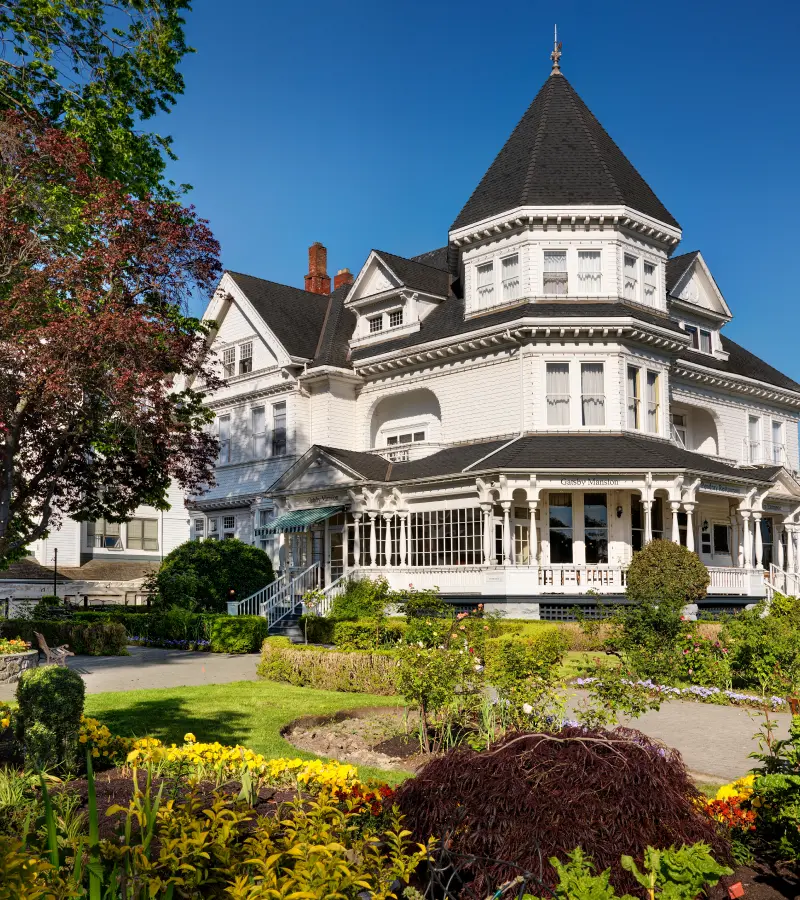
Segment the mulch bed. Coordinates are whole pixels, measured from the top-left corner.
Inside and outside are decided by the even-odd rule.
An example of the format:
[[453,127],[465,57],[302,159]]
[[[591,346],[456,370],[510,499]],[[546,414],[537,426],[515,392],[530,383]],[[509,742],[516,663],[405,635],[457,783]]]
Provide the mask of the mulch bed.
[[[708,893],[709,900],[728,900],[732,895],[728,890],[739,883],[744,892],[741,896],[743,900],[796,900],[800,895],[800,882],[796,874],[784,867],[778,866],[773,867],[756,861],[752,866],[742,866],[737,868],[732,876],[724,877],[719,884]],[[733,896],[738,896],[738,891],[734,890]]]

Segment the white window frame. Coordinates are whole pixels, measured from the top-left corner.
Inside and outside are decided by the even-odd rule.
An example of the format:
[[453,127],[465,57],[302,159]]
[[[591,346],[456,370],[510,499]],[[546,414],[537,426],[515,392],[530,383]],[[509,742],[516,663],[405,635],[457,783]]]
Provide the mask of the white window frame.
[[[265,459],[267,454],[266,449],[267,426],[266,423],[266,410],[265,405],[251,408],[250,416],[251,422],[252,450],[253,459]],[[262,414],[263,431],[256,431],[256,423],[255,419],[258,412]]]
[[[670,424],[672,435],[678,445],[684,449],[688,449],[688,413],[682,410],[672,410],[670,414]],[[676,416],[683,418],[683,424],[678,424],[674,421]]]
[[[605,428],[607,425],[607,407],[605,391],[606,381],[606,366],[604,360],[592,359],[583,359],[579,361],[578,375],[579,381],[578,386],[581,404],[580,407],[580,415],[581,427],[590,428]],[[600,365],[602,374],[603,390],[602,394],[584,394],[583,389],[583,367],[587,365]],[[603,424],[593,425],[586,425],[584,421],[584,398],[602,399],[603,420]]]
[[[709,329],[698,328],[698,335],[699,351],[707,355],[711,355],[713,352],[713,332]],[[703,338],[708,337],[708,349],[703,348]]]
[[222,352],[222,360],[223,378],[228,379],[234,377],[236,373],[236,347],[225,347]]
[[[545,425],[547,429],[561,430],[572,428],[574,416],[572,398],[574,392],[573,375],[573,367],[570,360],[557,358],[544,360],[544,369]],[[548,393],[547,389],[548,369],[552,366],[567,366],[567,380],[568,388],[567,393],[553,394]],[[550,410],[558,408],[549,402],[551,397],[565,399],[567,404],[566,414],[567,424],[550,424]]]
[[[627,363],[625,374],[626,408],[626,428],[630,430],[642,431],[642,367],[631,363]],[[636,392],[632,397],[629,390],[630,384],[630,373],[633,369],[636,373],[635,385],[636,387]],[[634,421],[631,425],[630,416],[632,409],[634,414]],[[630,406],[633,401],[633,407]]]
[[[632,302],[641,302],[641,257],[627,250],[623,249],[622,282],[622,298],[627,301]],[[634,274],[633,297],[628,297],[626,291],[626,273],[627,271],[626,262],[628,258],[634,261]]]
[[[771,419],[771,454],[773,464],[778,465],[784,464],[785,456],[785,429],[783,420]],[[776,430],[779,438],[778,442],[775,440]]]
[[[475,267],[475,293],[476,307],[481,308],[495,305],[495,298],[497,275],[497,269],[494,259],[489,259],[481,262],[476,262]],[[491,277],[485,284],[481,284],[481,271],[489,268]]]
[[[603,288],[603,251],[601,247],[588,246],[583,248],[583,246],[576,249],[575,254],[576,276],[576,282],[579,286],[579,296],[597,296],[602,294]],[[581,280],[580,265],[581,253],[595,253],[599,254],[600,267],[599,272],[599,284],[597,290],[585,290]],[[568,251],[567,267],[569,271],[569,253]]]
[[[94,521],[87,522],[87,543],[90,548],[95,549],[103,549],[113,551],[123,551],[121,523],[112,523],[102,518]],[[102,530],[98,530],[98,524],[102,524]]]
[[[285,401],[278,401],[271,406],[272,423],[272,439],[270,444],[271,450],[270,455],[274,457],[286,456],[288,453],[288,403]],[[277,440],[278,436],[278,430],[276,424],[278,417],[278,408],[283,406],[283,445],[282,450],[278,450],[279,445]]]
[[[125,545],[127,550],[139,550],[143,552],[157,552],[159,548],[158,519],[141,517],[135,517],[126,523],[126,540]],[[141,523],[141,538],[131,536],[131,525],[135,523]],[[145,536],[145,523],[155,524],[155,538]],[[141,541],[141,546],[137,547],[131,545],[132,538],[135,541]],[[146,546],[148,541],[150,541],[150,546]]]
[[[521,263],[521,256],[518,250],[499,258],[500,269],[499,273],[501,285],[501,295],[503,303],[511,303],[521,298],[522,294]],[[516,274],[507,278],[503,277],[505,263],[516,257]]]
[[193,527],[194,531],[195,539],[202,539],[205,534],[205,520],[202,518],[193,518]]
[[[394,448],[402,446],[406,446],[417,443],[423,443],[427,441],[428,433],[426,424],[406,426],[400,429],[394,429],[384,433],[382,437],[385,448],[386,447]],[[407,437],[409,440],[402,440]]]
[[[389,329],[394,329],[402,327],[405,323],[404,308],[402,306],[391,309],[386,312]],[[392,324],[392,316],[395,316],[399,314],[401,320],[397,323]]]
[[[657,263],[647,259],[643,259],[642,264],[642,301],[644,305],[655,308],[659,306],[658,298],[659,294],[658,284],[659,280],[659,267]],[[653,270],[652,281],[647,281],[646,266],[652,266]],[[653,296],[651,304],[647,297],[648,292],[648,288],[652,288]]]
[[[762,462],[763,450],[763,420],[761,416],[757,414],[749,413],[747,420],[747,445],[748,449],[747,462],[754,463]],[[751,425],[753,422],[757,423],[757,438],[754,442],[751,437]]]
[[[228,413],[217,417],[217,432],[219,443],[219,448],[218,465],[226,465],[230,463],[231,437],[231,415]],[[227,421],[227,428],[228,436],[224,440],[222,436],[222,422]]]
[[239,375],[250,374],[253,370],[253,340],[243,342],[238,346],[239,364],[238,371]]
[[[648,395],[645,399],[646,407],[646,421],[644,430],[652,434],[661,434],[661,392],[662,380],[660,371],[651,369],[647,369],[645,379],[645,388]],[[651,401],[649,397],[650,379],[652,375],[655,380],[655,402]],[[655,429],[650,429],[650,415],[653,410],[655,413]]]
[[[570,254],[567,247],[564,246],[560,247],[548,247],[542,249],[541,264],[541,274],[542,296],[559,298],[570,296]],[[564,254],[564,272],[548,273],[545,270],[545,262],[547,254],[555,253]],[[563,293],[547,292],[545,279],[547,275],[560,275],[564,274],[564,279],[565,289]]]
[[[384,317],[382,312],[381,314],[366,317],[367,327],[367,334],[372,335],[380,333],[384,330]],[[377,327],[373,328],[373,323],[377,323]]]
[[236,525],[236,515],[222,515],[222,534],[223,540],[235,537]]
[[683,322],[683,329],[691,339],[691,348],[698,351],[700,350],[699,327],[689,322]]

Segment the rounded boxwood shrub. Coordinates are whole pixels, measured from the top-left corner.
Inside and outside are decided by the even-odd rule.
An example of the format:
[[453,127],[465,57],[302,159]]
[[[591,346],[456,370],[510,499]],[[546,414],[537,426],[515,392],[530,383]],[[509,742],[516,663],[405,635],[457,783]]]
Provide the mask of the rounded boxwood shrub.
[[264,551],[235,539],[220,541],[203,540],[186,542],[168,554],[155,576],[156,603],[163,606],[179,606],[200,611],[224,612],[230,589],[235,591],[236,600],[242,600],[275,580],[270,558]]
[[651,603],[671,602],[682,605],[695,604],[705,596],[710,580],[709,573],[697,555],[681,545],[665,540],[654,540],[634,555],[627,571],[626,596],[633,601]]
[[16,721],[16,737],[22,747],[26,762],[42,770],[75,769],[79,759],[79,729],[84,707],[85,687],[80,675],[68,668],[60,666],[45,666],[24,671],[18,683],[16,695],[18,710]]

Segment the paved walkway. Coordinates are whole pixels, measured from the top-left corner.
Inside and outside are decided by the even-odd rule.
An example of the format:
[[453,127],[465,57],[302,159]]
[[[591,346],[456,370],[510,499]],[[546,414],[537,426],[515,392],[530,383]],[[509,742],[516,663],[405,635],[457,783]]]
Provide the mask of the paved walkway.
[[[673,701],[663,704],[658,712],[650,712],[627,724],[679,750],[691,772],[702,781],[728,781],[746,772],[753,764],[748,755],[759,747],[755,737],[764,719],[754,710],[708,704]],[[71,657],[69,665],[83,676],[88,693],[95,693],[155,688],[166,688],[256,680],[257,654],[238,655],[201,653],[138,647],[129,647],[129,657]],[[786,736],[790,719],[788,713],[776,714],[779,736]],[[0,700],[14,699],[16,685],[0,685]]]
[[[260,654],[221,654],[139,647],[128,647],[129,657],[114,657],[75,656],[68,659],[69,666],[84,677],[87,693],[96,693],[155,688],[164,688],[225,683],[246,680],[256,680],[256,667]],[[1,684],[0,689],[0,700],[14,699],[16,688],[15,684]]]

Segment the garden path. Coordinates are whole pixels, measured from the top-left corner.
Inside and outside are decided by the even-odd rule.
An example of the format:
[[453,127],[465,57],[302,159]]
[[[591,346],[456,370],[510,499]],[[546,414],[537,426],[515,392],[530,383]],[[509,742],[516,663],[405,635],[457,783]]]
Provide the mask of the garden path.
[[[153,688],[179,687],[256,680],[256,666],[259,660],[259,654],[224,654],[139,647],[128,647],[130,655],[125,657],[110,657],[76,656],[68,659],[69,666],[83,676],[87,693],[98,693]],[[0,684],[0,700],[11,700],[15,698],[16,684]]]

